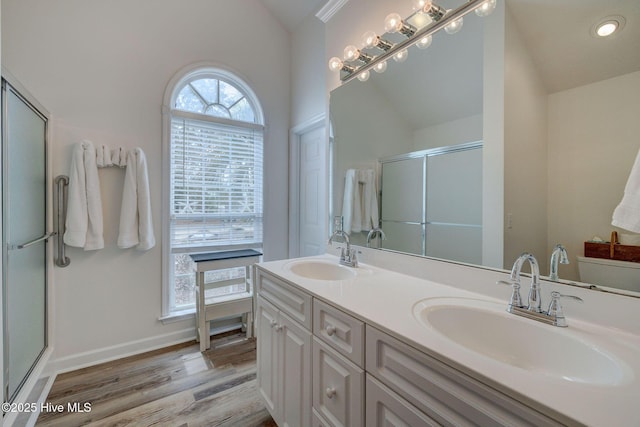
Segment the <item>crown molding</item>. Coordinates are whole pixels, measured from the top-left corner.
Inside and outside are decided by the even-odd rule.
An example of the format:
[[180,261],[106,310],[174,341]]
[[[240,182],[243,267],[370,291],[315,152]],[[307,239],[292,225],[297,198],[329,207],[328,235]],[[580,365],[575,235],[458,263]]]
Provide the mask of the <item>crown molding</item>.
[[323,22],[326,23],[350,0],[330,0],[314,15]]

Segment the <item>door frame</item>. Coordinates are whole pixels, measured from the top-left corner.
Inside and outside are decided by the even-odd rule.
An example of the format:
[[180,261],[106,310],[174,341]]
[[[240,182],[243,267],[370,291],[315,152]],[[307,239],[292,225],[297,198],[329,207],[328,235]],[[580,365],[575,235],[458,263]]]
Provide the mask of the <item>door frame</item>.
[[[42,377],[49,360],[53,352],[53,337],[54,325],[52,313],[53,301],[53,296],[51,291],[53,282],[53,238],[46,242],[46,254],[45,315],[46,322],[45,331],[45,347],[22,385],[20,390],[15,396],[14,402],[27,402],[38,381]],[[20,97],[46,119],[45,142],[45,153],[46,181],[45,186],[46,230],[52,230],[53,225],[52,208],[52,159],[49,151],[53,125],[51,114],[6,68],[1,67],[1,80],[5,80]],[[4,335],[0,341],[0,356],[1,360],[0,377],[2,403],[9,398],[5,395],[4,360]],[[50,375],[48,381],[38,389],[39,401],[44,401],[56,375]],[[4,331],[4,309],[3,292],[0,292],[0,330]],[[0,190],[4,185],[4,164],[5,160],[0,149],[0,165],[2,165],[2,173],[0,173]],[[6,413],[4,422],[11,424],[18,413]],[[0,221],[4,221],[2,213],[3,209],[4,197],[0,197]],[[5,274],[4,260],[0,260],[2,268],[2,278]],[[0,238],[4,239],[2,228],[0,226]],[[4,142],[5,135],[0,134],[0,141]],[[33,413],[32,417],[37,417],[38,413]]]
[[[300,142],[303,135],[318,128],[328,126],[325,113],[321,113],[291,128],[289,140],[290,141],[289,158],[290,163],[289,168],[289,246],[288,258],[294,258],[299,256],[300,252],[299,244],[300,226],[300,154]],[[325,144],[326,158],[328,160],[328,144]],[[328,197],[326,194],[324,204],[326,210]],[[325,132],[325,142],[327,140]],[[326,171],[328,175],[328,167]]]

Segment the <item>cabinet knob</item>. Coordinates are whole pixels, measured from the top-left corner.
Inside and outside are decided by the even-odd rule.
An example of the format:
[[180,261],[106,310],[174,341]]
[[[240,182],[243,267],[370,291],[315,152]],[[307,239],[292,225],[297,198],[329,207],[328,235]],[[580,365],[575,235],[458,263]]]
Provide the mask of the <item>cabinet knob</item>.
[[275,330],[278,332],[282,331],[283,327],[283,325],[277,325],[276,327],[275,325]]
[[325,391],[327,397],[331,399],[332,398],[336,395],[336,389],[332,387],[327,387]]
[[325,330],[328,336],[332,336],[335,334],[336,330],[335,326],[329,325],[327,326],[326,326]]
[[270,327],[273,328],[277,325],[277,321],[275,320],[271,320],[270,323]]

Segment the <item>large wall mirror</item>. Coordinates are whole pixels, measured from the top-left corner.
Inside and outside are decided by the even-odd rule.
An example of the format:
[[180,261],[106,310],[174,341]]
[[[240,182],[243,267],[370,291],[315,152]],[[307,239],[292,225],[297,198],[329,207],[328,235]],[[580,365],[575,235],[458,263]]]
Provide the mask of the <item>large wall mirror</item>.
[[[407,60],[401,63],[390,61],[385,73],[373,73],[365,83],[354,79],[331,92],[330,107],[332,130],[332,215],[341,215],[349,198],[345,198],[345,177],[349,171],[375,171],[380,224],[387,240],[371,240],[370,246],[478,265],[509,269],[519,253],[530,251],[540,260],[541,271],[548,272],[552,250],[557,243],[566,246],[571,264],[559,266],[560,280],[568,282],[580,281],[640,294],[640,271],[620,285],[607,273],[600,277],[580,275],[578,267],[585,242],[597,236],[607,241],[612,230],[611,216],[621,198],[640,145],[640,3],[636,0],[623,0],[610,4],[596,0],[566,3],[550,1],[507,0],[497,18],[490,20],[468,15],[461,32],[451,35],[438,31],[427,49],[410,48]],[[606,39],[594,36],[594,24],[608,16],[624,16],[625,25],[620,32]],[[366,246],[368,227],[347,224],[354,243]],[[489,75],[487,63],[501,57],[504,75]],[[484,110],[496,106],[495,97],[504,97],[503,112]],[[498,169],[501,177],[499,185],[487,177]],[[502,38],[502,52],[496,55],[496,33]],[[504,137],[497,145],[494,136],[496,127]],[[498,77],[505,92],[493,91]],[[498,257],[488,255],[491,250],[499,246]]]

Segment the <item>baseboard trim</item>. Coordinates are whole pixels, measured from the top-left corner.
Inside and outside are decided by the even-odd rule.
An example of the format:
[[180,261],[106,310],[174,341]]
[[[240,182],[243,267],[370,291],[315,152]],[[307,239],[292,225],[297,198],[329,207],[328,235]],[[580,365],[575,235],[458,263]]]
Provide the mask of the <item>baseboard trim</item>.
[[190,341],[195,339],[195,332],[193,327],[192,327],[170,333],[142,339],[72,355],[52,360],[49,367],[49,372],[59,374],[131,356],[158,349]]

